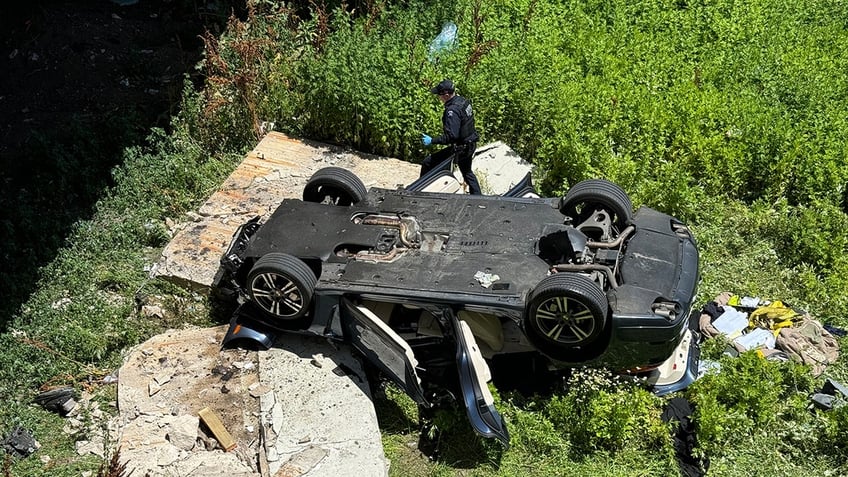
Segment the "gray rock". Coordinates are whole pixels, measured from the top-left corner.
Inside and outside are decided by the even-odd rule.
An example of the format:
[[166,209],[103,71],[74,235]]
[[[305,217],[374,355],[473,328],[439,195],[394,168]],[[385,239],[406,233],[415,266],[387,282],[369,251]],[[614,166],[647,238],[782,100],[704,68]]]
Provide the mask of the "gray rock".
[[171,422],[168,430],[167,437],[171,444],[180,449],[188,451],[194,449],[198,435],[199,417],[190,415],[180,415]]

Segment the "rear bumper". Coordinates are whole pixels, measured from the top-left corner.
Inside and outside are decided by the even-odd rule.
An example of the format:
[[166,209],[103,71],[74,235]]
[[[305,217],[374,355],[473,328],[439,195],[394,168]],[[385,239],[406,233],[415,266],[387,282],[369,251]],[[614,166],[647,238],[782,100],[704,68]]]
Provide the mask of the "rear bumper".
[[684,389],[690,385],[697,379],[700,357],[699,336],[697,332],[687,328],[684,338],[669,359],[646,376],[648,383],[653,385],[653,392],[660,396]]

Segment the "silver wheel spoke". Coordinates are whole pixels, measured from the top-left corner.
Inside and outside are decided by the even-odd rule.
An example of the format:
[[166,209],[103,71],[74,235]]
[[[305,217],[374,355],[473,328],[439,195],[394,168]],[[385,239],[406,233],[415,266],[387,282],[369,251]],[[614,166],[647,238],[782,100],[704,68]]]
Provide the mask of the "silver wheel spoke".
[[300,310],[302,307],[302,303],[286,298],[282,299],[282,303],[285,303],[292,311],[293,312],[288,314],[293,314]]
[[561,314],[566,314],[568,309],[568,306],[566,298],[562,297],[556,297],[555,301],[557,308]]
[[555,320],[559,319],[557,314],[541,308],[540,308],[538,309],[537,310],[537,317],[541,319],[550,320]]
[[565,327],[565,323],[559,322],[561,323],[556,324],[547,335],[547,336],[553,340],[558,340],[560,335],[562,331]]
[[573,325],[569,327],[570,329],[577,338],[582,340],[583,339],[587,338],[589,336],[589,332],[585,331],[580,328],[576,326]]
[[591,311],[587,309],[580,313],[575,313],[577,314],[572,315],[572,319],[576,321],[578,321],[591,320],[593,317]]
[[273,293],[272,292],[254,287],[252,290],[254,297],[258,299],[261,298],[265,298],[272,299],[273,295]]
[[273,275],[269,274],[264,274],[260,275],[261,278],[265,284],[268,290],[272,290],[275,288],[273,280]]

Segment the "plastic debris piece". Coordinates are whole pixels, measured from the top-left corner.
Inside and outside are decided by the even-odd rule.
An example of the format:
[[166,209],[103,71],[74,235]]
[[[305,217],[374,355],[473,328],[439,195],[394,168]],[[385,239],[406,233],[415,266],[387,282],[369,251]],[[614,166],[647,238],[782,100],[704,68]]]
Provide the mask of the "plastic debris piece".
[[49,411],[65,415],[76,407],[77,402],[73,399],[75,392],[72,387],[63,387],[39,393],[33,400],[37,404]]
[[457,26],[453,21],[448,21],[443,26],[441,31],[430,43],[428,51],[428,60],[432,63],[437,62],[442,53],[447,53],[455,47],[457,35]]
[[712,324],[715,329],[733,339],[740,335],[743,330],[748,326],[748,314],[737,310],[727,304],[724,308],[724,312],[713,321]]
[[761,328],[757,328],[734,339],[734,343],[735,343],[745,350],[751,350],[760,348],[773,349],[776,341],[774,335],[771,331]]
[[489,288],[492,284],[500,279],[499,275],[488,273],[481,271],[475,272],[474,278],[479,282],[481,286],[485,288]]
[[41,447],[29,431],[19,426],[14,429],[0,444],[5,451],[9,454],[19,458],[24,458],[29,456]]
[[717,374],[721,371],[721,367],[720,362],[703,359],[699,361],[697,374],[698,378],[700,378],[707,374]]

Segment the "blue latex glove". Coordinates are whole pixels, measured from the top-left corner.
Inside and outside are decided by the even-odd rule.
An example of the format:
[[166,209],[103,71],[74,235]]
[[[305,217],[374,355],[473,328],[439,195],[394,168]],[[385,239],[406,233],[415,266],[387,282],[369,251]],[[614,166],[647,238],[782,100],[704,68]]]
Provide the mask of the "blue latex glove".
[[427,135],[422,133],[422,142],[424,146],[430,146],[432,142],[432,138],[431,137]]

